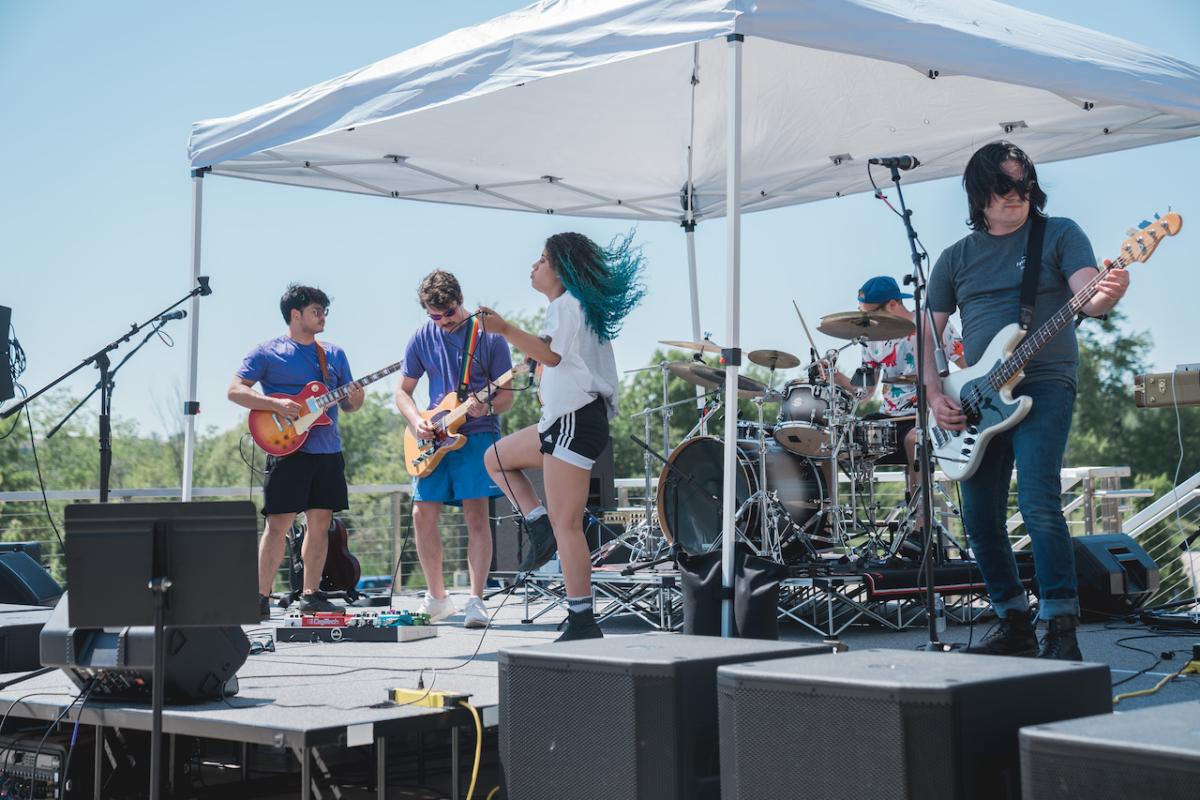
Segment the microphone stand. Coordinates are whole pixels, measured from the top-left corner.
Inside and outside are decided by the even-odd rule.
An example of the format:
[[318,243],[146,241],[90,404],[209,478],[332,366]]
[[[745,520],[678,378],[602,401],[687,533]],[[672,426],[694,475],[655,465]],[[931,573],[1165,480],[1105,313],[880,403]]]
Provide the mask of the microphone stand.
[[[917,467],[920,477],[920,512],[924,518],[925,532],[922,561],[929,640],[924,647],[925,651],[942,652],[948,649],[939,639],[937,630],[935,572],[935,564],[941,562],[942,545],[940,531],[934,530],[932,509],[933,465],[927,442],[928,418],[929,414],[927,393],[924,381],[925,358],[924,337],[927,329],[936,337],[936,326],[932,324],[932,317],[923,303],[926,284],[922,255],[917,246],[918,237],[911,220],[912,211],[906,208],[901,188],[899,168],[893,164],[890,169],[899,202],[902,220],[906,230],[914,272],[904,277],[904,283],[913,287],[917,352],[917,434],[916,451]],[[935,356],[939,375],[944,376],[949,373],[941,341],[936,341],[935,349],[943,352],[940,357]],[[935,535],[938,543],[934,548]]]
[[132,324],[130,330],[20,402],[0,413],[0,419],[5,419],[17,413],[43,394],[88,365],[95,364],[100,371],[100,379],[96,387],[100,392],[99,439],[100,465],[99,501],[103,503],[108,501],[112,455],[111,442],[111,396],[112,384],[109,353],[117,349],[121,344],[129,341],[143,329],[191,298],[211,294],[208,276],[199,276],[197,286],[183,297],[140,324]]

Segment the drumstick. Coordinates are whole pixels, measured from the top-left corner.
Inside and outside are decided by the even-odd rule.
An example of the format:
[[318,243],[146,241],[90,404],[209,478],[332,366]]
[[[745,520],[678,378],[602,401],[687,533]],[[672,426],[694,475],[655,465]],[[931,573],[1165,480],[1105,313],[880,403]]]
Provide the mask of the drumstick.
[[[809,341],[814,357],[819,359],[819,351],[807,326],[804,318],[795,300],[793,299],[793,305],[806,335]],[[826,378],[826,372],[824,368],[817,361],[822,379]]]

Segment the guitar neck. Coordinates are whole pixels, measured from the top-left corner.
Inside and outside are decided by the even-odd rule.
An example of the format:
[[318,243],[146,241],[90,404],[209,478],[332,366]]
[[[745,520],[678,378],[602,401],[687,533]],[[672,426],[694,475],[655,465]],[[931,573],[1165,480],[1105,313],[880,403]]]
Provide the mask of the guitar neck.
[[401,360],[370,374],[327,393],[315,399],[316,404],[322,409],[348,398],[351,389],[356,386],[364,387],[399,370],[403,364],[403,360]]
[[1123,255],[1100,270],[1096,276],[1032,334],[1024,338],[1021,343],[1008,358],[995,367],[988,375],[988,379],[993,388],[998,389],[1012,380],[1045,345],[1073,321],[1087,303],[1096,295],[1100,281],[1110,270],[1123,269],[1131,262]]

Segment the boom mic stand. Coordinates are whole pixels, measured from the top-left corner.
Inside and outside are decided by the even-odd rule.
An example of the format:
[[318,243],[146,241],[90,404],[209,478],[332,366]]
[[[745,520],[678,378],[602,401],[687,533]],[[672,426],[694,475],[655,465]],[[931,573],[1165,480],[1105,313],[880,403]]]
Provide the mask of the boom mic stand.
[[121,344],[129,341],[148,325],[160,322],[160,318],[189,299],[196,296],[206,296],[212,293],[207,276],[197,276],[198,285],[186,295],[140,324],[132,324],[130,330],[23,400],[0,414],[0,419],[5,419],[17,413],[47,391],[88,365],[95,364],[100,371],[100,379],[97,386],[100,392],[99,439],[100,464],[99,487],[99,500],[103,503],[108,501],[112,455],[111,442],[111,410],[112,374],[116,371],[110,369],[111,363],[109,353],[117,349]]
[[[927,282],[923,266],[924,256],[917,246],[918,236],[911,222],[912,212],[905,205],[900,183],[899,167],[892,163],[890,170],[900,206],[900,215],[906,230],[914,272],[904,277],[904,283],[913,287],[917,353],[917,438],[916,447],[917,467],[920,477],[920,512],[924,520],[925,534],[922,562],[925,585],[925,600],[929,637],[924,650],[936,652],[944,652],[949,648],[938,639],[936,608],[935,563],[940,562],[942,549],[940,530],[936,531],[932,523],[933,462],[926,442],[929,414],[927,393],[924,381],[925,359],[924,336],[926,330],[931,330],[936,338],[936,326],[932,324],[932,317],[924,303],[924,292]],[[936,357],[939,375],[943,377],[949,373],[940,339],[933,344],[940,357]]]

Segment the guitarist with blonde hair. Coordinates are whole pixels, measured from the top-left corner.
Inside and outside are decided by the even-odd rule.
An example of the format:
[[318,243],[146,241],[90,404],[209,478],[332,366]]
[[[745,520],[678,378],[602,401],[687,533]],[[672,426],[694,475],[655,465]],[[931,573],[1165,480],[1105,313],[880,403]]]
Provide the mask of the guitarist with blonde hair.
[[[299,606],[303,614],[338,610],[319,589],[328,549],[328,531],[333,513],[348,508],[348,496],[337,418],[337,407],[350,413],[361,407],[365,398],[361,386],[352,385],[345,400],[327,411],[331,424],[314,427],[300,450],[284,457],[268,456],[263,485],[266,527],[259,546],[260,615],[269,617],[269,596],[284,553],[286,535],[298,512],[305,512],[308,525],[301,554],[305,565],[303,592]],[[346,353],[334,344],[316,342],[316,335],[324,331],[330,300],[321,289],[291,283],[280,300],[280,311],[289,328],[286,334],[258,345],[246,356],[228,390],[227,399],[245,408],[271,412],[290,421],[300,417],[306,410],[293,399],[267,396],[275,393],[297,395],[309,382],[318,381],[337,388],[353,381]],[[262,393],[252,388],[261,383]]]
[[410,338],[406,348],[402,379],[395,392],[396,405],[417,437],[426,440],[436,434],[429,420],[423,417],[413,395],[420,377],[428,377],[429,409],[436,407],[447,395],[456,392],[469,417],[456,432],[466,436],[466,445],[445,454],[429,475],[414,479],[413,526],[418,557],[428,586],[419,610],[437,621],[458,613],[444,586],[443,553],[439,524],[443,504],[461,506],[468,533],[467,556],[471,593],[464,610],[464,627],[485,628],[490,618],[482,599],[493,555],[488,499],[502,494],[484,467],[484,454],[500,438],[499,414],[511,408],[514,398],[512,391],[496,390],[488,403],[474,396],[511,368],[511,355],[504,337],[484,331],[480,319],[466,310],[459,281],[451,273],[438,269],[423,277],[418,289],[418,301],[429,317]]
[[[964,525],[999,623],[971,653],[1081,660],[1076,634],[1079,610],[1073,548],[1060,503],[1060,473],[1075,403],[1078,350],[1073,326],[1067,325],[1045,341],[1023,367],[1023,376],[1010,387],[1014,397],[1032,400],[1026,417],[1006,429],[994,422],[1001,399],[982,392],[968,400],[946,394],[937,374],[930,337],[926,337],[924,366],[930,413],[941,430],[966,433],[962,461],[969,463],[976,455],[970,448],[978,439],[987,442],[976,467],[961,481]],[[1019,323],[1033,335],[1099,275],[1089,239],[1072,219],[1041,215],[1047,199],[1030,158],[1014,144],[1002,140],[985,145],[972,155],[962,177],[968,200],[970,234],[944,250],[934,267],[928,285],[928,306],[939,333],[957,308],[961,315],[965,356],[972,369],[990,364],[1003,329]],[[1047,632],[1040,645],[1006,529],[1008,494],[1014,465],[1017,471],[1018,505],[1030,537],[1039,589],[1039,617],[1047,622]],[[1094,294],[1079,309],[1088,316],[1104,315],[1123,297],[1128,285],[1128,272],[1117,269],[1100,277]],[[973,416],[964,413],[964,402],[970,402]]]

